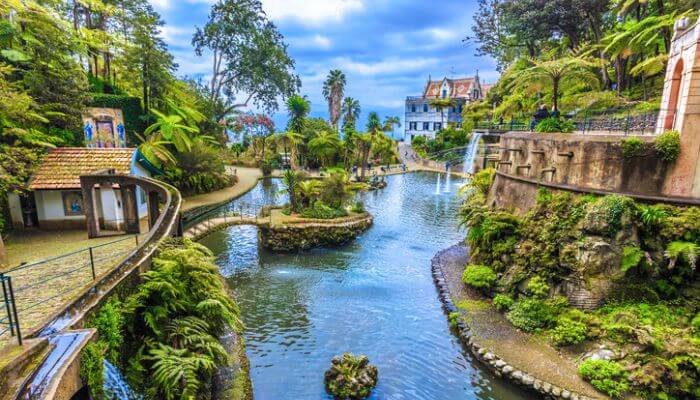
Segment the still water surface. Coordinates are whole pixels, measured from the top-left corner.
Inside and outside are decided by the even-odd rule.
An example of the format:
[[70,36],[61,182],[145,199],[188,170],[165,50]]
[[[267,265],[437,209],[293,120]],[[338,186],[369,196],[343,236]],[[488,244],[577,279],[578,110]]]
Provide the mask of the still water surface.
[[[332,357],[346,351],[366,354],[379,369],[379,383],[371,399],[494,399],[513,400],[531,397],[479,368],[451,334],[431,277],[430,260],[436,252],[461,240],[465,234],[458,229],[456,187],[449,193],[435,194],[436,175],[429,172],[390,176],[388,188],[362,195],[366,207],[375,217],[375,225],[361,237],[345,246],[313,250],[297,254],[275,254],[259,248],[256,227],[233,227],[213,234],[200,241],[215,252],[222,273],[228,280],[241,309],[255,399],[260,400],[298,399],[303,400],[329,399],[323,388],[322,377]],[[261,181],[254,190],[232,203],[232,207],[252,210],[263,204],[283,204],[287,199],[279,193],[280,181]]]

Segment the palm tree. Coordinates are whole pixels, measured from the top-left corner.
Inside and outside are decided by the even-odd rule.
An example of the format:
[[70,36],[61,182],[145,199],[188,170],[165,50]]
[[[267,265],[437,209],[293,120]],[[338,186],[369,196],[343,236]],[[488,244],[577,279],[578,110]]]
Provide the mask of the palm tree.
[[300,200],[301,206],[311,206],[313,203],[313,199],[317,198],[320,194],[321,188],[321,181],[314,179],[310,179],[303,181],[298,184],[298,192]]
[[396,149],[396,144],[394,140],[383,134],[384,135],[377,136],[375,143],[374,149],[374,153],[379,156],[384,164],[388,166],[392,160],[398,157]]
[[289,118],[288,125],[289,130],[300,134],[303,132],[305,125],[305,121],[310,111],[310,103],[307,98],[298,95],[294,95],[289,97],[286,104]]
[[344,128],[348,127],[355,128],[355,123],[359,118],[361,111],[361,109],[359,101],[350,97],[346,97],[343,102],[341,110],[343,119],[343,126]]
[[199,128],[188,125],[188,121],[181,115],[177,113],[173,115],[166,115],[152,108],[151,112],[156,115],[157,120],[144,131],[144,135],[147,137],[155,133],[159,134],[159,139],[171,142],[180,153],[189,149],[191,145],[191,139],[190,134],[199,134]]
[[353,136],[353,141],[358,153],[358,157],[360,164],[360,176],[361,180],[364,180],[365,174],[365,169],[370,157],[375,138],[375,135],[372,133],[358,133]]
[[311,153],[316,157],[321,160],[326,167],[331,166],[333,159],[337,152],[340,146],[340,141],[336,133],[323,131],[317,134],[314,138],[309,141],[308,146]]
[[530,60],[530,66],[521,70],[514,70],[509,78],[511,89],[518,87],[524,89],[536,89],[546,86],[550,86],[552,94],[552,110],[558,112],[558,102],[562,85],[579,85],[583,83],[593,86],[598,84],[598,75],[592,72],[592,68],[595,67],[595,64],[581,58],[575,57],[564,57],[559,59],[547,60]]
[[434,99],[430,101],[431,105],[440,111],[441,115],[441,129],[444,129],[445,124],[444,123],[444,110],[454,106],[455,103],[453,99],[449,98],[441,98],[439,99]]
[[369,113],[368,117],[368,121],[366,127],[368,132],[375,135],[378,133],[383,131],[383,126],[380,120],[378,113],[373,111]]
[[394,116],[392,117],[386,117],[384,122],[383,129],[384,132],[391,132],[392,134],[391,136],[393,140],[394,126],[401,127],[401,121],[399,117],[398,116]]
[[331,124],[337,133],[338,127],[338,123],[341,113],[341,103],[343,98],[346,81],[345,75],[338,69],[330,71],[323,86],[323,97],[327,100],[328,104],[330,120]]

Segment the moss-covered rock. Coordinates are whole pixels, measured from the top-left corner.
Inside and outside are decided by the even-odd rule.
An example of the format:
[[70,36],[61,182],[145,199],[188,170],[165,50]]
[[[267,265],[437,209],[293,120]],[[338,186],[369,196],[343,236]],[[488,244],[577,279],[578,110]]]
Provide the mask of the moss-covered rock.
[[341,356],[334,357],[331,362],[331,367],[324,373],[324,383],[327,391],[338,399],[348,400],[363,399],[369,397],[372,390],[376,387],[378,379],[378,369],[373,365],[369,364],[369,360],[365,355],[356,356],[350,353],[346,353]]
[[339,218],[331,220],[306,220],[302,223],[272,224],[260,226],[261,242],[265,247],[274,251],[290,251],[303,250],[326,245],[339,245],[353,240],[369,228],[373,222],[372,216],[368,212],[346,218]]

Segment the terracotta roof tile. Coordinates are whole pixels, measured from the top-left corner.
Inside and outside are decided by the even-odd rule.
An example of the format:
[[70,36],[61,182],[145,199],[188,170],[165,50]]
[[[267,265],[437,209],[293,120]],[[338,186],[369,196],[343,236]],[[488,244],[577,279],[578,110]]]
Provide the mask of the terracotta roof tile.
[[131,170],[131,162],[135,149],[131,148],[56,148],[46,155],[31,180],[29,186],[30,190],[47,189],[80,189],[80,176],[107,169],[115,169],[118,174],[129,174]]
[[[450,88],[452,98],[464,98],[469,96],[474,82],[474,78],[469,78],[449,79],[445,78]],[[435,81],[431,80],[427,85],[423,96],[427,98],[432,97],[441,97],[440,89],[444,80]]]

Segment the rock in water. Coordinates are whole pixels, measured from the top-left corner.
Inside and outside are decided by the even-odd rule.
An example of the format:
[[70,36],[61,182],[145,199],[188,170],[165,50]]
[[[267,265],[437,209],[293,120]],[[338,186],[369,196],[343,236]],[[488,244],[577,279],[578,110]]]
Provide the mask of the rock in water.
[[378,371],[376,366],[369,364],[369,359],[363,355],[356,356],[350,353],[346,353],[341,356],[335,356],[331,361],[331,367],[324,373],[324,383],[327,391],[338,399],[348,399],[352,400],[359,399],[364,399],[368,397],[376,386],[378,379]]

